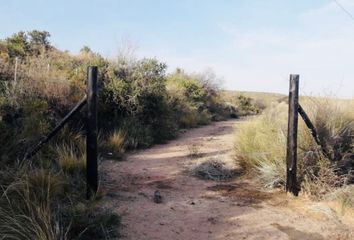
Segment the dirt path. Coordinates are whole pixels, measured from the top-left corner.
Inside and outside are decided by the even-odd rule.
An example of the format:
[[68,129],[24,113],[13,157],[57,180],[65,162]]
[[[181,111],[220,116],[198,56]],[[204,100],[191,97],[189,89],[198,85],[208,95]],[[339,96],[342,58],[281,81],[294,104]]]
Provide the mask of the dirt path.
[[[122,217],[122,239],[137,240],[168,240],[181,239],[185,240],[226,239],[299,239],[303,240],[338,239],[350,239],[347,226],[324,210],[311,210],[303,208],[303,204],[280,192],[263,192],[257,189],[257,184],[245,177],[239,177],[233,180],[225,182],[205,181],[192,176],[187,170],[192,166],[199,162],[212,157],[228,160],[232,163],[233,128],[243,121],[232,120],[214,123],[208,126],[190,130],[184,133],[177,139],[163,145],[157,145],[149,149],[129,154],[126,160],[121,162],[111,161],[104,161],[102,168],[106,174],[104,186],[108,192],[106,199],[106,204],[114,208]],[[203,154],[201,158],[193,158],[189,156],[191,144],[197,144]],[[164,202],[160,204],[153,203],[153,197],[155,190],[160,190]]]

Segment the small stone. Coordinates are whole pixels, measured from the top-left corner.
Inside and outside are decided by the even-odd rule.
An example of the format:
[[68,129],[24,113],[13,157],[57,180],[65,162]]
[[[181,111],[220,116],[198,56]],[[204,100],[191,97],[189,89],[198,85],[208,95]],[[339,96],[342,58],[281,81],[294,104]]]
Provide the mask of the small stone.
[[118,197],[118,194],[113,192],[109,192],[105,195],[108,197],[113,198]]
[[157,189],[154,193],[154,202],[158,204],[161,203],[162,203],[162,198],[161,194]]

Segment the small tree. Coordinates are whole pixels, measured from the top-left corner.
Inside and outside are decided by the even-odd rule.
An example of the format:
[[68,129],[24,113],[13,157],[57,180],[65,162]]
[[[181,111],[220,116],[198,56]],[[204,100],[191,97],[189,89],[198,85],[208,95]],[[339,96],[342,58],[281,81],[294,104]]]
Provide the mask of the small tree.
[[43,50],[47,50],[51,48],[50,41],[49,42],[50,33],[46,31],[42,31],[34,30],[30,32],[28,32],[28,34],[30,38],[30,43],[31,49],[33,54],[38,55]]
[[19,57],[23,57],[29,53],[30,47],[26,33],[22,31],[19,32],[14,34],[10,37],[6,39],[7,48],[8,54],[10,58]]
[[91,48],[85,45],[86,46],[83,46],[80,50],[81,53],[92,53],[92,52]]
[[28,34],[30,38],[30,44],[39,45],[41,45],[50,46],[49,37],[50,37],[50,33],[46,31],[42,31],[34,30],[30,32],[28,32]]

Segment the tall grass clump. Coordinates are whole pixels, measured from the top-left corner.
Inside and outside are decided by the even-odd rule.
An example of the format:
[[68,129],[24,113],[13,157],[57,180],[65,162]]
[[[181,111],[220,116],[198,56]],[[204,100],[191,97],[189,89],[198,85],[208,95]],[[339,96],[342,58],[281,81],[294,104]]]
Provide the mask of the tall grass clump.
[[104,143],[103,146],[108,153],[110,154],[110,156],[115,158],[118,159],[122,158],[123,155],[125,151],[126,139],[126,134],[124,133],[120,130],[114,130],[107,138]]
[[[300,102],[312,120],[317,130],[323,146],[329,154],[327,155],[323,153],[321,147],[316,144],[300,116],[299,121],[298,150],[298,178],[304,192],[317,198],[321,198],[326,194],[338,188],[350,183],[353,179],[353,174],[354,166],[353,162],[354,124],[354,115],[352,109],[354,109],[354,102],[349,100],[342,100],[330,98],[303,98]],[[287,119],[287,104],[283,103],[279,103],[266,110],[262,115],[242,124],[236,131],[235,136],[235,143],[234,147],[237,160],[246,171],[256,174],[261,182],[267,187],[275,187],[284,186],[286,178],[286,159]]]
[[[28,166],[22,166],[20,171],[13,172],[6,177],[12,177],[12,183],[2,186],[0,198],[0,236],[4,239],[42,239],[49,240],[90,239],[105,239],[117,236],[117,229],[120,219],[116,214],[97,207],[96,200],[85,201],[83,192],[79,186],[72,186],[73,182],[72,175],[68,175],[63,172],[57,172],[47,169],[38,169]],[[81,187],[85,186],[81,180]]]
[[86,155],[85,148],[81,148],[81,149],[77,147],[72,144],[68,145],[69,144],[60,144],[56,146],[57,159],[57,163],[61,170],[68,173],[83,172],[84,172],[86,165]]
[[242,124],[238,129],[236,135],[235,148],[237,159],[242,167],[247,171],[261,173],[258,175],[266,186],[277,186],[285,182],[285,167],[286,145],[286,128],[287,124],[286,119],[286,109],[287,107],[284,103],[270,108],[262,115]]
[[67,239],[67,233],[69,226],[61,224],[59,216],[53,211],[53,204],[55,204],[55,199],[57,195],[63,192],[65,181],[61,175],[52,174],[43,170],[38,170],[29,174],[14,177],[14,182],[2,190],[0,200],[0,234],[3,239],[46,239],[50,240],[63,239]]

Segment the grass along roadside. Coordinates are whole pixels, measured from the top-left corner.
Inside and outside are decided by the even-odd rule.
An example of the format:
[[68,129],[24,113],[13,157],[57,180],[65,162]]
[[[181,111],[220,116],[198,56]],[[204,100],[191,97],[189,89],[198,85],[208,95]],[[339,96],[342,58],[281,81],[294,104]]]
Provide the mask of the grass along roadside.
[[[302,194],[316,200],[336,200],[343,208],[352,207],[351,198],[352,194],[353,170],[352,159],[354,152],[353,146],[354,140],[354,101],[328,98],[311,98],[307,97],[300,99],[301,103],[316,127],[320,138],[325,144],[332,157],[328,159],[323,155],[303,122],[299,118],[298,161],[298,177],[301,184]],[[237,160],[246,172],[255,175],[265,188],[284,187],[286,176],[286,144],[287,122],[287,104],[279,103],[266,110],[263,115],[254,118],[240,125],[235,134],[234,152]]]

